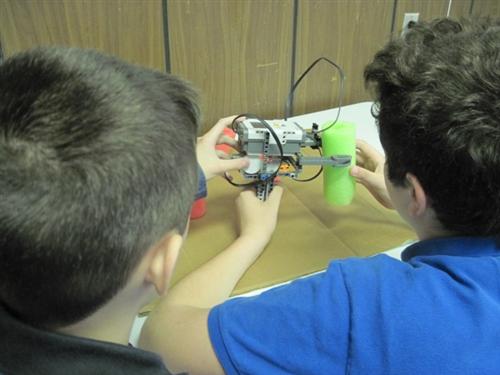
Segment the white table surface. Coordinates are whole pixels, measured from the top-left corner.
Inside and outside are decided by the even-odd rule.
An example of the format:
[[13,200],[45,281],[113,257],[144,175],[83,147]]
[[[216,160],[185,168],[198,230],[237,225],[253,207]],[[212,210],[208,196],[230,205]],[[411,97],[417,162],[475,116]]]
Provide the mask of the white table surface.
[[[377,149],[379,152],[384,153],[383,149],[380,142],[375,118],[371,115],[371,109],[373,102],[363,102],[345,106],[342,107],[340,112],[339,121],[346,121],[356,123],[356,130],[357,138],[362,139],[366,141]],[[296,121],[299,125],[305,129],[310,129],[313,123],[317,123],[320,126],[327,122],[335,120],[338,110],[337,108],[335,108],[292,117],[289,119]]]

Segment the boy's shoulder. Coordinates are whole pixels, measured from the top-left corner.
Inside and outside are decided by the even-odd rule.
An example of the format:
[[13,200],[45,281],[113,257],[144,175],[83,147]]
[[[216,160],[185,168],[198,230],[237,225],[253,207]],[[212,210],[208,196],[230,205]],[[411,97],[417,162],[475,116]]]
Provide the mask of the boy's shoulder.
[[464,373],[496,373],[500,364],[497,353],[500,327],[497,323],[500,313],[498,273],[500,266],[500,253],[494,239],[449,239],[445,241],[419,243],[412,245],[403,252],[403,261],[382,254],[367,258],[352,258],[332,261],[326,271],[265,292],[258,296],[231,300],[214,308],[209,315],[209,330],[213,346],[226,369],[237,363],[251,374],[259,365],[268,366],[262,359],[271,357],[276,363],[296,369],[315,368],[311,373],[434,373],[451,374],[462,368]]
[[64,375],[97,374],[166,375],[170,374],[165,367],[160,357],[153,353],[121,345],[71,336],[43,330],[28,325],[13,317],[4,307],[0,305],[0,355],[0,373],[21,375],[36,374]]
[[496,284],[498,268],[500,264],[500,245],[497,239],[493,237],[449,237],[420,241],[409,245],[401,254],[401,261],[384,254],[380,254],[365,258],[350,258],[332,261],[327,272],[334,279],[339,279],[334,274],[339,272],[349,294],[356,293],[364,296],[366,300],[373,298],[383,298],[386,304],[403,296],[407,300],[413,299],[420,301],[440,289],[445,288],[447,293],[442,292],[441,299],[445,298],[454,299],[460,290],[469,288],[474,284],[474,290],[482,289],[485,294]]
[[384,255],[361,259],[352,259],[331,263],[341,269],[343,282],[347,291],[349,303],[349,333],[351,340],[351,370],[365,372],[378,368],[386,368],[388,360],[393,373],[452,373],[461,372],[496,373],[500,362],[494,353],[498,350],[498,339],[500,332],[497,322],[500,311],[499,289],[500,249],[495,238],[447,238],[418,242],[408,247],[402,254],[402,262]]

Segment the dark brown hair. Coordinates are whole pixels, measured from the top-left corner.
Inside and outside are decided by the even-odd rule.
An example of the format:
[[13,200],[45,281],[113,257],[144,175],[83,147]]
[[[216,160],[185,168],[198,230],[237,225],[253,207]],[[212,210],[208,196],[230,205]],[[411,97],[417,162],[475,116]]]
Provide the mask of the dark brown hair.
[[441,223],[452,232],[465,235],[500,235],[500,21],[489,19],[464,20],[460,21],[445,18],[427,22],[417,23],[402,37],[389,42],[365,69],[366,84],[374,88],[376,99],[376,116],[378,120],[381,141],[386,153],[389,179],[397,185],[404,185],[406,173],[410,172],[417,176],[431,200],[432,205]]
[[0,64],[0,301],[12,312],[31,324],[48,327],[66,325],[83,319],[113,297],[124,285],[146,250],[170,230],[184,231],[197,183],[195,145],[199,113],[196,94],[190,86],[179,78],[128,64],[118,59],[89,50],[54,48],[42,48],[13,56]]

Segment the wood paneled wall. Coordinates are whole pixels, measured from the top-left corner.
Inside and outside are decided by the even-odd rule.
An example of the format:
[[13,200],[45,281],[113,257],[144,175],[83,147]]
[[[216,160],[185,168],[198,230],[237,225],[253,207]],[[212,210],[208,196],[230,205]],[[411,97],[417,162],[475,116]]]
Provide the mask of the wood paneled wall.
[[[344,104],[357,102],[370,99],[364,88],[362,73],[365,65],[369,62],[373,55],[390,37],[391,23],[394,0],[371,0],[331,1],[311,0],[298,2],[297,50],[296,79],[316,59],[321,56],[327,57],[341,66],[346,75],[343,99]],[[314,68],[297,88],[295,96],[294,115],[326,109],[333,106],[337,106],[338,100],[340,75],[331,66],[322,62]]]
[[[364,88],[361,72],[373,55],[392,35],[400,34],[404,12],[416,12],[425,20],[440,16],[490,15],[500,17],[500,1],[496,0],[0,0],[0,41],[6,56],[34,46],[52,44],[94,48],[116,55],[134,63],[161,70],[169,70],[193,82],[201,90],[205,121],[204,128],[208,129],[219,117],[237,113],[250,112],[266,118],[277,118],[284,115],[284,105],[293,80],[297,78],[312,61],[321,56],[329,57],[343,67],[346,77],[343,103],[348,104],[370,99]],[[294,105],[294,115],[337,106],[339,75],[326,64],[320,63],[297,88]]]
[[450,16],[451,17],[457,18],[470,16],[471,9],[472,5],[472,1],[470,0],[454,0],[451,4],[449,17]]
[[498,17],[500,17],[500,0],[473,0],[471,9],[473,15],[483,15],[481,16],[488,15]]
[[200,1],[168,0],[169,39],[172,73],[185,77],[201,88],[206,124],[209,128],[217,118],[226,115],[250,112],[267,118],[272,117],[281,112],[283,99],[286,95],[290,85],[292,40],[293,0],[274,0],[232,1],[222,0]]
[[148,0],[144,1],[132,0],[0,0],[0,38],[5,56],[8,56],[19,51],[42,45],[55,45],[97,49],[118,56],[131,62],[164,71],[165,67],[164,60],[163,23],[161,0]]
[[[446,16],[450,2],[449,0],[398,0],[395,6],[395,24],[393,30],[394,34],[400,34],[402,30],[404,13],[419,13],[419,20],[429,20],[438,17]],[[464,1],[456,0],[451,2],[452,8],[460,8],[456,5],[459,3],[467,3],[470,1]]]

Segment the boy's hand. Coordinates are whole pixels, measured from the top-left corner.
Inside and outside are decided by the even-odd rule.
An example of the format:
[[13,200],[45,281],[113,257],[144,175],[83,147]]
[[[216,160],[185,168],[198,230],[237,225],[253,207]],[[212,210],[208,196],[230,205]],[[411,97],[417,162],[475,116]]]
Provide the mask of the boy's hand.
[[197,145],[197,158],[207,180],[213,178],[214,176],[221,175],[228,171],[241,169],[247,167],[249,162],[247,158],[228,159],[230,157],[226,153],[217,151],[215,146],[219,144],[226,144],[232,147],[237,147],[237,142],[223,133],[224,129],[230,125],[235,117],[236,116],[232,116],[221,119],[204,135],[198,138]]
[[259,200],[253,190],[246,190],[242,191],[236,201],[237,208],[239,216],[240,237],[248,238],[253,241],[264,241],[266,245],[271,237],[275,229],[277,221],[278,211],[283,192],[283,188],[276,185],[266,201]]
[[381,203],[384,207],[392,209],[393,206],[388,194],[387,188],[385,183],[384,172],[385,157],[363,140],[356,140],[356,156],[357,166],[351,168],[350,174],[355,178],[357,182],[365,186],[380,204]]

